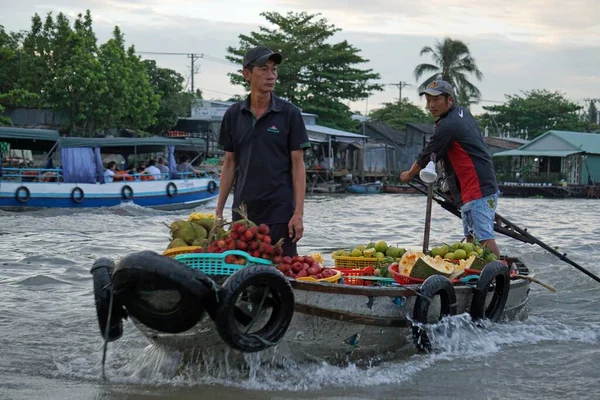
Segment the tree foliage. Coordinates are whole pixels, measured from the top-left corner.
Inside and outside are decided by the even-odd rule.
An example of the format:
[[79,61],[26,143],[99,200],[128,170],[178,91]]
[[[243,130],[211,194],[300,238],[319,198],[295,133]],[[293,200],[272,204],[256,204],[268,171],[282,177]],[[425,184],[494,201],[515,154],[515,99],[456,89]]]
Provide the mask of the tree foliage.
[[478,69],[475,59],[471,56],[469,48],[464,42],[446,37],[443,42],[437,41],[434,47],[426,46],[421,49],[420,54],[422,56],[426,54],[430,55],[435,64],[425,63],[417,65],[414,70],[414,75],[417,82],[425,74],[432,73],[432,75],[426,78],[419,87],[419,91],[422,91],[433,81],[440,78],[450,83],[455,88],[456,99],[457,103],[466,107],[473,103],[477,103],[481,98],[481,94],[478,88],[474,84],[469,81],[469,76],[474,75],[477,80],[481,81],[483,77],[482,72]]
[[[251,47],[262,45],[281,53],[284,59],[279,68],[279,76],[276,93],[302,108],[306,112],[318,114],[319,122],[324,125],[339,128],[353,126],[350,118],[351,112],[343,101],[354,101],[366,98],[375,91],[382,90],[382,86],[371,82],[381,77],[371,69],[361,69],[360,65],[369,61],[360,56],[360,50],[346,41],[332,42],[333,36],[341,30],[323,18],[319,18],[320,14],[294,13],[290,12],[285,15],[275,12],[265,12],[260,14],[275,28],[261,27],[247,35],[239,34],[239,47],[227,47],[228,60],[241,66],[244,53]],[[231,84],[248,86],[241,74],[241,70],[236,73],[229,73]]]
[[408,98],[404,98],[401,105],[396,102],[384,103],[382,108],[375,110],[370,113],[370,118],[377,121],[383,122],[398,130],[404,130],[407,123],[433,123],[432,117],[422,109],[416,105],[410,102]]
[[68,130],[75,135],[90,136],[109,128],[126,128],[142,131],[149,130],[155,133],[163,133],[175,124],[178,113],[189,114],[189,105],[193,96],[182,92],[183,78],[176,72],[142,60],[136,55],[133,45],[126,49],[124,36],[118,27],[114,28],[112,38],[98,46],[89,9],[84,15],[79,14],[72,23],[64,14],[60,13],[55,17],[49,12],[43,20],[37,13],[32,19],[30,30],[22,33],[7,33],[0,25],[0,102],[4,107],[33,106],[52,108],[64,115],[69,122]]
[[510,136],[528,139],[533,139],[549,130],[583,131],[586,123],[580,119],[578,113],[582,107],[568,100],[560,92],[551,92],[547,90],[533,90],[528,92],[523,91],[521,95],[506,95],[507,102],[503,104],[483,107],[487,112],[479,116],[480,126],[485,127],[501,135],[510,134]]

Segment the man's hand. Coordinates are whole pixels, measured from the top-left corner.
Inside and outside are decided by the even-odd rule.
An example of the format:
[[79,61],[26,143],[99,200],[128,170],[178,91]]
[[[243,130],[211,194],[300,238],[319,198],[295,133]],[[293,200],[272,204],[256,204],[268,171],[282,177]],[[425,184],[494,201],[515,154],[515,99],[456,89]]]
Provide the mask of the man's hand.
[[216,218],[215,225],[220,225],[223,221],[223,210],[218,210],[218,208],[215,212]]
[[406,183],[410,182],[412,180],[412,176],[411,176],[409,171],[405,171],[401,173],[400,178],[401,182]]
[[293,243],[298,242],[303,236],[303,224],[302,215],[293,215],[288,224],[289,233],[289,237],[291,238]]

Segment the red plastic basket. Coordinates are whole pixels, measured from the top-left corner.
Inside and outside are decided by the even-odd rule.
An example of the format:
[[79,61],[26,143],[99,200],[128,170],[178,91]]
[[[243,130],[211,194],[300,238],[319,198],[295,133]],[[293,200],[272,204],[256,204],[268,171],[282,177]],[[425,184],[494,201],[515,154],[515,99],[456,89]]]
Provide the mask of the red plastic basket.
[[348,285],[367,286],[373,285],[371,281],[358,278],[352,278],[358,276],[374,276],[374,272],[375,268],[373,266],[369,266],[365,268],[354,269],[356,268],[335,268],[333,269],[342,272],[344,284]]
[[[426,279],[414,278],[409,276],[403,275],[398,272],[398,264],[394,263],[389,266],[388,269],[391,273],[396,282],[402,285],[413,284],[422,284]],[[461,282],[459,278],[454,279],[450,281],[454,284]]]

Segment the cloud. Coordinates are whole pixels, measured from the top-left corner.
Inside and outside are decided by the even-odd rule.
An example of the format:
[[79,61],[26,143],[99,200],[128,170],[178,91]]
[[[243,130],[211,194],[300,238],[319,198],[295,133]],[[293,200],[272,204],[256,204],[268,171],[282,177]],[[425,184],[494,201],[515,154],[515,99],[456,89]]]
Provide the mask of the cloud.
[[[32,14],[62,11],[72,16],[91,8],[95,33],[101,43],[108,39],[115,25],[119,25],[128,44],[134,44],[138,51],[181,53],[202,53],[225,59],[227,46],[238,46],[238,34],[248,34],[267,22],[258,14],[266,8],[284,12],[294,7],[312,12],[323,11],[323,16],[343,29],[333,40],[345,40],[361,50],[361,55],[370,61],[363,66],[381,74],[381,83],[407,82],[414,85],[403,89],[402,95],[421,105],[412,71],[417,64],[431,61],[427,56],[419,57],[422,46],[432,45],[445,34],[466,41],[484,76],[483,82],[475,82],[486,100],[504,100],[506,94],[518,94],[521,90],[542,89],[559,90],[573,101],[581,102],[588,97],[597,97],[599,92],[600,42],[594,19],[595,4],[587,0],[573,0],[566,11],[556,0],[546,0],[543,7],[535,0],[523,0],[518,6],[497,0],[482,1],[468,0],[451,3],[434,0],[425,3],[381,0],[367,2],[330,0],[326,1],[305,0],[301,3],[296,0],[245,0],[243,8],[234,0],[216,2],[183,0],[165,1],[48,0],[44,3],[32,0],[22,0],[18,2],[0,2],[0,15],[12,15],[2,22],[8,30],[16,31],[29,28]],[[206,97],[223,98],[243,92],[242,88],[230,84],[227,74],[238,69],[202,58],[195,62],[201,69],[195,77],[195,86],[204,89]],[[143,54],[144,58],[155,58],[160,66],[174,69],[189,78],[191,62],[186,55],[153,55]],[[384,91],[373,95],[368,102],[371,110],[386,102],[397,101],[398,87],[386,86]],[[352,109],[366,111],[366,101],[350,103]],[[591,30],[587,38],[572,45],[568,44]],[[480,112],[482,107],[475,107],[474,112]]]

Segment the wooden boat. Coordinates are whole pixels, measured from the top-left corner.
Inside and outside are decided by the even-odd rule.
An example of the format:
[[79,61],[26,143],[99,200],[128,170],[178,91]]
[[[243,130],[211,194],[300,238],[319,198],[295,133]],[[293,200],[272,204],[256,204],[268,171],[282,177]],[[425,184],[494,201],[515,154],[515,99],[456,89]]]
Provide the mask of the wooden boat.
[[[0,209],[9,210],[23,210],[43,208],[87,208],[108,207],[130,202],[139,206],[166,210],[192,208],[216,198],[219,192],[219,179],[208,174],[199,178],[190,173],[177,173],[174,155],[175,150],[182,151],[194,151],[200,143],[188,141],[187,139],[149,138],[88,138],[60,137],[57,131],[35,130],[12,128],[0,128],[0,142],[6,142],[15,148],[47,152],[47,159],[51,165],[51,154],[55,151],[60,152],[62,168],[53,168],[50,164],[45,168],[2,167],[0,174]],[[105,182],[102,154],[121,154],[125,158],[131,154],[157,153],[164,152],[169,160],[170,173],[155,177],[132,174],[116,175],[114,182]]]
[[352,184],[345,186],[345,190],[350,193],[366,194],[370,194],[383,193],[383,184],[379,183],[366,183],[362,184]]
[[[197,359],[210,355],[226,362],[243,362],[245,352],[262,352],[276,345],[278,354],[297,360],[317,360],[335,363],[384,358],[414,342],[422,351],[430,349],[426,329],[418,326],[435,322],[443,315],[456,315],[481,310],[481,316],[496,321],[518,317],[528,301],[529,279],[510,279],[505,264],[487,265],[477,283],[472,282],[473,276],[452,285],[448,279],[436,274],[422,284],[354,286],[341,283],[310,282],[288,278],[271,266],[248,266],[235,273],[223,282],[223,277],[211,276],[215,281],[189,271],[187,266],[167,257],[140,253],[128,261],[121,261],[112,274],[116,302],[124,304],[135,326],[154,343]],[[190,296],[184,287],[197,280],[210,281],[199,294],[195,306],[197,322],[177,332],[167,332],[175,326],[186,321],[177,318],[187,311],[183,304]],[[508,259],[520,278],[531,276],[529,269],[518,259]],[[96,262],[92,270],[96,290],[109,287],[106,280],[97,280],[96,275],[103,265]],[[279,303],[285,296],[281,280],[292,288],[291,303]],[[214,291],[218,292],[219,306],[211,310],[209,303],[214,300]],[[114,330],[107,336],[115,340],[122,334],[122,327]],[[154,324],[157,318],[163,318],[162,329],[148,326]],[[107,314],[98,311],[101,330]],[[253,296],[253,290],[265,286],[270,289]],[[103,298],[106,310],[110,296],[106,293]],[[488,267],[497,271],[493,277],[486,272]],[[173,322],[164,319],[170,312],[173,316]],[[267,332],[278,332],[275,341]],[[200,304],[205,304],[208,312],[203,314]],[[97,308],[102,295],[96,292]],[[480,292],[472,289],[482,285]],[[480,297],[475,305],[475,294]],[[176,277],[180,269],[181,279]],[[121,313],[113,310],[113,316]],[[124,271],[125,280],[119,273]],[[124,295],[129,290],[134,294]]]
[[415,194],[419,192],[414,188],[409,185],[404,185],[400,184],[402,185],[384,185],[383,187],[383,191],[387,193],[398,193],[411,194]]
[[[282,340],[277,346],[277,351],[295,360],[320,360],[332,363],[354,362],[392,354],[412,343],[411,327],[415,304],[419,291],[419,285],[409,285],[402,287],[353,286],[338,284],[304,282],[292,280],[295,303],[293,319]],[[219,354],[233,353],[230,357],[240,356],[225,343],[214,328],[214,322],[206,315],[196,326],[186,332],[175,334],[162,333],[149,328],[133,318],[137,328],[153,342],[171,349],[186,353],[200,353],[206,350]],[[502,313],[503,319],[513,319],[518,316],[528,302],[529,280],[512,280],[505,308]],[[457,314],[468,313],[473,293],[472,285],[456,285]],[[520,274],[529,274],[528,268],[515,259]],[[491,301],[494,292],[488,292],[487,303]],[[437,316],[440,312],[438,302],[433,314]]]

